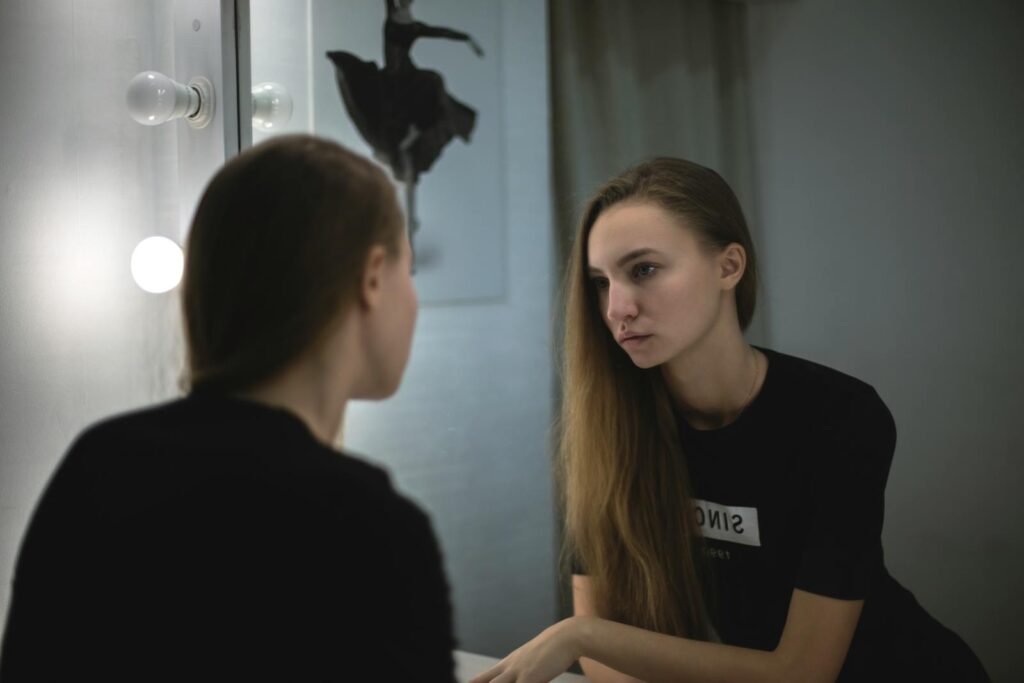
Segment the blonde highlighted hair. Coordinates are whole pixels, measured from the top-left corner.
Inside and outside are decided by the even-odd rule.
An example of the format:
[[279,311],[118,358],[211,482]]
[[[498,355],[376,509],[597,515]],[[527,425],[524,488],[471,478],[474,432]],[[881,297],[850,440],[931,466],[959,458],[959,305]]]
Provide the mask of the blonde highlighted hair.
[[707,640],[711,633],[706,593],[707,576],[691,495],[684,446],[680,441],[675,412],[659,368],[639,369],[615,342],[598,307],[596,290],[588,274],[588,236],[599,215],[611,205],[626,201],[655,204],[680,219],[708,249],[720,249],[739,242],[747,252],[747,269],[735,292],[740,327],[745,329],[753,316],[757,286],[756,257],[740,204],[726,182],[714,171],[682,159],[658,158],[633,167],[602,186],[586,206],[579,224],[565,283],[565,323],[562,396],[557,467],[565,521],[564,557],[573,559],[590,580],[597,613],[606,618],[670,635]]

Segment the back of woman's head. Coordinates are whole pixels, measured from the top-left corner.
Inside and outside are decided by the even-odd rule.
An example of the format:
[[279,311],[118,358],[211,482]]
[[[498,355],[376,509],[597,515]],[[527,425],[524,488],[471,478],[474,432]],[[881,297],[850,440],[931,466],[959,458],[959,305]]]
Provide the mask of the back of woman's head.
[[357,297],[367,255],[374,245],[384,245],[395,258],[399,254],[402,220],[392,184],[377,165],[335,143],[303,134],[276,137],[234,157],[211,180],[196,210],[188,240],[183,290],[183,309],[188,362],[183,383],[194,390],[232,392],[247,389],[270,378],[318,342]]

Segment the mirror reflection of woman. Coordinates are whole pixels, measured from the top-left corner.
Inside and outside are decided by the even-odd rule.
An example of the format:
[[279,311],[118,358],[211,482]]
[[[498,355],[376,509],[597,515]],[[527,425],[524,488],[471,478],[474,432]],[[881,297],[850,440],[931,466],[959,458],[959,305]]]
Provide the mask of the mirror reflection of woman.
[[532,683],[551,680],[578,659],[588,679],[597,683],[815,681],[988,681],[981,663],[957,635],[934,620],[884,568],[881,540],[885,485],[895,446],[895,425],[888,409],[871,385],[822,365],[747,343],[742,336],[754,314],[757,285],[756,255],[740,206],[726,182],[715,172],[685,160],[662,158],[631,168],[601,187],[584,211],[568,270],[559,476],[563,492],[567,556],[572,558],[573,614],[520,647],[473,683]]
[[230,160],[210,182],[198,207],[189,236],[182,296],[187,348],[187,397],[103,420],[80,435],[62,461],[36,509],[19,553],[0,666],[2,680],[454,680],[452,621],[439,550],[427,516],[393,489],[383,470],[333,448],[349,399],[383,399],[397,391],[408,359],[418,303],[410,273],[411,253],[393,186],[379,166],[329,141],[305,136],[276,137]]

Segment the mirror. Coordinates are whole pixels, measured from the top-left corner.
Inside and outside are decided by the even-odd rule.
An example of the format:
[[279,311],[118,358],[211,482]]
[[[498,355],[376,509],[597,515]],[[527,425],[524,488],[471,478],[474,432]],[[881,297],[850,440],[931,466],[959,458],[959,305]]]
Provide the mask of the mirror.
[[[1024,99],[1015,66],[1024,60],[1015,31],[1020,12],[994,0],[968,10],[946,3],[812,3],[795,0],[689,3],[474,2],[421,0],[410,5],[414,20],[475,37],[484,57],[459,38],[420,38],[409,53],[417,68],[438,73],[447,94],[477,114],[469,141],[454,135],[409,196],[398,172],[395,191],[416,210],[417,285],[424,303],[408,374],[397,397],[380,405],[354,405],[347,418],[345,447],[388,466],[400,487],[430,511],[445,554],[461,647],[495,655],[517,646],[557,618],[556,537],[549,452],[556,379],[551,360],[559,269],[581,203],[600,181],[645,156],[674,153],[718,169],[735,188],[751,224],[762,265],[762,292],[750,340],[845,371],[873,385],[893,412],[900,436],[886,492],[886,565],[935,616],[965,637],[993,673],[1016,671],[1008,631],[991,625],[1012,622],[1008,606],[1024,600],[1019,583],[1024,548],[1010,504],[1023,482],[1017,465],[1016,411],[1024,402],[1024,367],[1015,348],[1024,329],[1014,257],[1024,249],[1018,218],[1024,210],[1020,156]],[[332,137],[370,157],[375,153],[346,104],[329,51],[385,67],[384,0],[250,0],[251,81],[281,83],[293,95],[294,113],[283,129]]]

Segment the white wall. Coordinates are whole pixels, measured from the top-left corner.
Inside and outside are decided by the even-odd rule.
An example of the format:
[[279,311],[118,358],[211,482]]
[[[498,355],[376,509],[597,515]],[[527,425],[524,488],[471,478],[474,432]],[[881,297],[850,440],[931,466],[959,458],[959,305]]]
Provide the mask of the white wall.
[[5,94],[0,100],[0,327],[0,613],[6,616],[12,570],[21,536],[40,492],[74,435],[97,418],[174,394],[179,351],[175,295],[147,295],[134,284],[128,268],[131,252],[142,238],[156,234],[178,239],[178,151],[175,125],[147,129],[129,118],[124,107],[124,90],[132,75],[147,69],[174,72],[171,4],[159,0],[73,1],[3,0],[0,4],[0,78]]
[[1024,437],[1018,412],[1024,407],[1024,287],[1018,263],[1024,251],[1024,162],[1024,84],[1022,80],[1024,11],[1018,2],[935,0],[800,0],[750,5],[749,16],[762,262],[770,345],[838,368],[873,383],[896,417],[899,437],[887,495],[885,546],[888,567],[936,617],[960,633],[979,654],[995,680],[1015,680],[1024,666],[1018,611],[1024,600],[1024,537],[1019,502],[1024,484]]

